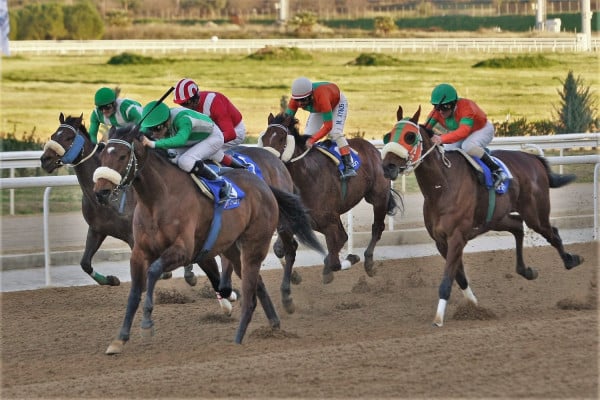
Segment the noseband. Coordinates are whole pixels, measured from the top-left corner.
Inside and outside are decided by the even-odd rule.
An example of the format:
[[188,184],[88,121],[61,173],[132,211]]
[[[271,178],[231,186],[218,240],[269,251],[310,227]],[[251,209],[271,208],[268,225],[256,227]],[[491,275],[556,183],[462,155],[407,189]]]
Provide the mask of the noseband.
[[115,185],[115,187],[112,192],[113,196],[118,196],[119,192],[125,189],[131,185],[138,171],[139,171],[137,159],[135,155],[133,144],[120,139],[109,139],[106,147],[104,151],[110,152],[109,144],[120,144],[129,148],[130,152],[129,160],[127,166],[123,175],[122,175],[117,171],[111,168],[103,166],[96,169],[93,175],[93,182],[96,183],[98,179],[102,178],[107,180]]
[[[70,147],[66,149],[59,143],[51,139],[44,145],[44,152],[48,149],[52,150],[61,157],[58,163],[60,165],[69,165],[76,166],[81,164],[93,156],[97,150],[98,144],[96,144],[93,150],[87,156],[83,156],[83,152],[85,144],[85,138],[79,131],[72,126],[67,124],[60,124],[58,129],[66,128],[75,133],[75,138]],[[78,157],[83,157],[80,161],[76,164],[72,164]]]

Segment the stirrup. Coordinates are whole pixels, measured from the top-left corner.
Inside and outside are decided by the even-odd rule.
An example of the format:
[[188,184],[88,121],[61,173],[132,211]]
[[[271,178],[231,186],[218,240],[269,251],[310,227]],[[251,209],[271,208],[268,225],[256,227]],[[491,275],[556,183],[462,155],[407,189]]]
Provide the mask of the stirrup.
[[228,200],[232,198],[232,187],[230,183],[224,180],[223,186],[219,189],[219,199],[217,199],[217,203],[220,204],[224,204]]
[[504,181],[508,179],[508,176],[501,170],[497,172],[496,171],[493,175],[494,179],[494,188],[497,189]]
[[357,176],[357,172],[353,169],[344,169],[344,170],[341,175],[342,178],[347,178]]

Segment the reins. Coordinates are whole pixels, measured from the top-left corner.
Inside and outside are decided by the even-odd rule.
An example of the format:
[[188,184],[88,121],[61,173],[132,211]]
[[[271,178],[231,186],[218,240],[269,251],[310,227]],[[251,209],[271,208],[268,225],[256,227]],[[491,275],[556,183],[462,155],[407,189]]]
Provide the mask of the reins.
[[[288,144],[284,148],[283,152],[281,152],[279,156],[281,160],[287,163],[292,163],[297,161],[301,159],[307,155],[311,148],[308,148],[297,157],[291,157],[295,148],[291,147],[288,152],[288,147],[290,143],[294,143],[294,147],[296,143],[288,141]],[[283,129],[285,132],[287,137],[294,137],[290,133],[289,128],[282,124],[269,124],[267,129],[274,127]],[[286,152],[292,154],[287,155]]]

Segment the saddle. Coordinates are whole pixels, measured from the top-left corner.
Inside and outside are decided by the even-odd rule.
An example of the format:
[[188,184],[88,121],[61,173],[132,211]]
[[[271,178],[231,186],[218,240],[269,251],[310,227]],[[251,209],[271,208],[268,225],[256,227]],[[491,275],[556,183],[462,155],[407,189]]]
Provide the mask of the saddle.
[[[462,155],[467,160],[469,165],[473,168],[476,174],[479,184],[484,185],[489,191],[493,186],[494,181],[490,169],[477,157],[469,155],[463,149],[454,149],[446,151],[455,151]],[[508,177],[496,190],[496,194],[503,194],[507,192],[511,181],[513,177],[507,166],[499,159],[490,155],[490,156],[502,169]]]
[[[323,141],[315,143],[313,147],[331,159],[338,168],[340,173],[344,170],[344,166],[342,160],[341,155],[337,146],[335,143],[328,139]],[[350,153],[353,165],[356,172],[360,168],[361,162],[360,156],[352,147]]]

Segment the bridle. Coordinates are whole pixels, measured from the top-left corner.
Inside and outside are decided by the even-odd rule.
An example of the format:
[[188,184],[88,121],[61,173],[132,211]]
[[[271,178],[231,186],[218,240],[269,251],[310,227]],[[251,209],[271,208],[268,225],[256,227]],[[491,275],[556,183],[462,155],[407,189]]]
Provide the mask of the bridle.
[[109,147],[112,144],[118,144],[126,146],[130,151],[130,157],[126,168],[123,174],[111,168],[103,166],[96,169],[93,175],[93,182],[96,183],[98,179],[104,178],[115,185],[112,191],[112,195],[116,197],[122,191],[128,188],[133,182],[136,176],[139,172],[138,161],[135,153],[133,144],[121,139],[109,139],[105,149],[108,155],[111,151]]
[[[294,136],[290,132],[289,128],[282,124],[269,124],[266,131],[259,137],[258,146],[264,148],[279,158],[285,163],[292,163],[304,157],[311,149],[306,149],[303,153],[296,157],[292,158],[296,147]],[[270,128],[277,128],[281,129],[285,132],[286,136],[286,143],[281,152],[272,147],[264,147],[262,139],[266,133]]]
[[419,126],[415,123],[409,120],[397,121],[396,126],[401,123],[412,125],[416,130],[416,139],[409,150],[395,142],[390,141],[382,150],[382,158],[385,158],[386,153],[391,152],[403,159],[407,160],[405,165],[402,169],[402,174],[408,174],[415,170],[433,150],[437,148],[441,155],[443,163],[448,167],[452,165],[445,155],[444,147],[435,143],[424,153],[422,152],[423,146],[423,140]]
[[[66,165],[77,166],[83,163],[89,159],[95,154],[99,144],[96,144],[91,152],[85,157],[83,155],[85,144],[85,138],[77,128],[76,130],[73,126],[66,124],[60,124],[58,129],[65,128],[70,130],[76,135],[70,147],[66,149],[59,143],[52,139],[47,142],[44,147],[44,151],[50,149],[54,151],[60,158],[57,162],[58,165]],[[73,163],[76,159],[81,157],[80,161],[74,164]]]

